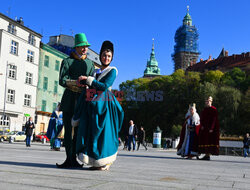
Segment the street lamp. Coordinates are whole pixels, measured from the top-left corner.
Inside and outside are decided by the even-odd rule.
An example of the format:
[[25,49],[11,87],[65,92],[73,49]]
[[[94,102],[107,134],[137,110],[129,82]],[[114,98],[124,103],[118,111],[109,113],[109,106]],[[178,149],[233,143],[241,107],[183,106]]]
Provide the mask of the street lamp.
[[[6,105],[6,95],[7,83],[8,69],[8,65],[9,65],[7,60],[6,70],[5,81],[4,99],[4,104],[3,111],[2,122],[5,123],[5,119]],[[2,76],[2,73],[1,74]]]

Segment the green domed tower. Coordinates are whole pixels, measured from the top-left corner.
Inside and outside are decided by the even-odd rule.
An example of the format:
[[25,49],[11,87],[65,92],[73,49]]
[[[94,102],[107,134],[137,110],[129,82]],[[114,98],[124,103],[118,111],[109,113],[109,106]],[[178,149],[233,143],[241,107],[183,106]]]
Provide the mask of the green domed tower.
[[160,68],[158,67],[158,63],[155,57],[154,46],[154,40],[153,38],[152,51],[150,57],[151,58],[147,61],[147,65],[146,68],[144,72],[144,76],[142,77],[151,77],[160,76]]

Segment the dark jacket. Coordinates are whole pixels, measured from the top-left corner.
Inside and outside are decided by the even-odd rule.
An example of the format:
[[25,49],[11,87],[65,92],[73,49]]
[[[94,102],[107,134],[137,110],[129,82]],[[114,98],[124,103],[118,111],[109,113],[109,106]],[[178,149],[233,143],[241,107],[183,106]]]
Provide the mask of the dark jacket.
[[143,142],[145,141],[145,130],[139,130],[138,133],[138,141],[142,143]]
[[77,80],[79,76],[83,75],[84,76],[92,76],[94,71],[94,64],[88,59],[80,59],[75,53],[71,53],[70,57],[64,59],[62,62],[60,70],[59,79],[59,83],[61,86],[66,88],[63,95],[61,102],[61,111],[69,113],[73,113],[74,112],[74,108],[75,102],[78,98],[80,95],[80,93],[74,92],[67,88],[66,81],[69,80]]
[[[134,136],[138,134],[138,130],[136,125],[134,124],[133,132],[133,136]],[[127,134],[129,135],[129,130],[130,126],[128,126]]]
[[27,121],[25,125],[25,133],[26,135],[31,136],[34,128],[35,128],[34,122],[32,121],[33,122]]
[[243,145],[244,148],[249,148],[250,141],[249,143],[250,139],[245,136],[243,142],[244,147]]

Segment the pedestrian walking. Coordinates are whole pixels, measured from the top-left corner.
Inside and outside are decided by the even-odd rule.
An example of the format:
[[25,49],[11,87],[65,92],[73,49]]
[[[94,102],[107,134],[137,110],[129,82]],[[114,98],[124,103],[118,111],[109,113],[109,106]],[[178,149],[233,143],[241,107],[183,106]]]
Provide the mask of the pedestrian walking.
[[243,145],[244,155],[242,156],[247,157],[249,155],[250,151],[249,147],[250,143],[249,133],[245,133],[247,134],[245,135],[243,141]]
[[148,150],[145,143],[145,131],[142,125],[138,131],[138,137],[137,148],[137,152],[139,150],[140,146],[141,143],[142,145],[142,147],[143,145],[146,151]]
[[26,141],[26,147],[30,147],[31,145],[30,146],[31,141],[31,137],[33,132],[34,127],[35,129],[35,123],[34,125],[33,118],[31,117],[29,117],[29,120],[25,123],[25,127]]
[[136,142],[137,134],[138,132],[137,127],[134,123],[133,120],[131,120],[129,121],[128,136],[128,151],[131,151],[131,141],[133,144],[133,151],[135,150],[136,146]]

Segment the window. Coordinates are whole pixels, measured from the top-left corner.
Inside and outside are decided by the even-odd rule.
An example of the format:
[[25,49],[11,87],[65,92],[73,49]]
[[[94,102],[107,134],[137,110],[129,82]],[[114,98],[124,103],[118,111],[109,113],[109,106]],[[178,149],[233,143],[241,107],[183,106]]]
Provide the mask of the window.
[[7,102],[10,103],[14,103],[15,95],[15,90],[9,89],[8,89],[7,93],[8,91],[7,98]]
[[46,111],[46,101],[44,100],[42,100],[42,109],[40,110],[45,111]]
[[43,85],[43,89],[46,90],[48,89],[48,78],[46,77],[44,77]]
[[15,79],[16,79],[17,67],[15,65],[9,64],[8,67],[9,67],[8,70],[8,78]]
[[49,56],[45,55],[44,64],[44,66],[49,67]]
[[16,26],[12,24],[9,24],[8,27],[8,32],[12,34],[16,35]]
[[12,39],[11,46],[11,52],[9,52],[15,55],[18,55],[18,42],[17,42],[13,40]]
[[26,84],[30,84],[31,86],[32,82],[33,74],[28,72],[26,72],[26,77],[25,82]]
[[34,61],[34,52],[30,50],[28,50],[27,53],[27,61],[32,62]]
[[55,65],[55,70],[58,71],[59,71],[60,63],[57,59]]
[[58,91],[58,81],[54,81],[54,93],[55,95]]
[[32,45],[35,45],[36,42],[35,37],[34,35],[30,34],[28,38],[28,43]]
[[7,126],[9,126],[10,122],[10,120],[8,116],[6,115],[2,116],[1,115],[0,125]]
[[53,103],[53,111],[56,110],[57,106],[57,103]]
[[24,97],[24,104],[25,106],[29,106],[30,108],[31,104],[31,95],[25,94]]

